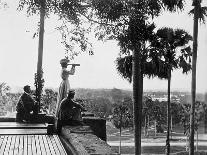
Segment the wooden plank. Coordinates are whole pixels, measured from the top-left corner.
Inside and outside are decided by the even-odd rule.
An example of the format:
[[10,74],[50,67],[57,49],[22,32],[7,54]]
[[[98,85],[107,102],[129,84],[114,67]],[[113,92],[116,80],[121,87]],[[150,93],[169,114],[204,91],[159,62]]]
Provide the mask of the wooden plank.
[[20,136],[18,135],[17,134],[16,139],[14,149],[14,155],[18,155],[19,148]]
[[36,151],[36,147],[35,142],[34,135],[31,136],[32,146],[32,155],[36,155],[37,154]]
[[47,129],[0,129],[0,135],[32,135],[37,134],[35,135],[39,135],[43,134],[41,135],[47,134]]
[[53,136],[51,135],[46,135],[47,143],[49,144],[49,148],[51,155],[55,155],[55,151],[53,147],[52,143],[50,139],[50,136]]
[[3,144],[4,136],[0,136],[0,149],[2,144]]
[[28,151],[28,136],[26,135],[23,136],[24,142],[23,146],[24,150],[23,153],[24,155],[28,155],[29,154]]
[[15,144],[16,136],[17,135],[13,135],[12,137],[11,135],[12,139],[11,144],[9,150],[9,155],[13,155],[14,151]]
[[7,142],[8,138],[8,136],[4,136],[3,142],[0,149],[0,154],[3,155]]
[[61,155],[67,155],[66,151],[65,150],[63,145],[62,144],[62,143],[59,138],[58,135],[53,135],[56,142],[56,143]]
[[37,155],[41,155],[40,144],[38,137],[38,135],[35,135],[34,138],[35,139],[36,149]]
[[42,137],[44,144],[46,152],[47,155],[50,155],[52,153],[50,151],[48,142],[46,138],[46,135],[42,135]]
[[12,138],[12,136],[8,136],[7,142],[6,145],[4,152],[4,155],[8,155],[9,153],[9,149],[11,144]]
[[55,136],[49,136],[51,142],[53,146],[54,150],[57,155],[61,154],[59,150],[55,140],[54,137]]
[[19,155],[22,155],[23,154],[23,150],[24,142],[23,143],[24,138],[23,135],[20,135],[19,148]]
[[10,122],[0,122],[0,129],[21,129],[19,128],[27,129],[31,129],[29,128],[36,129],[46,129],[47,127],[48,126],[44,123],[34,123],[36,124],[32,123],[26,123]]
[[46,151],[45,145],[43,141],[43,135],[38,135],[38,138],[40,143],[40,147],[41,153],[42,155],[46,155],[47,154]]
[[28,150],[28,154],[31,154],[32,155],[32,136],[30,135],[27,136]]

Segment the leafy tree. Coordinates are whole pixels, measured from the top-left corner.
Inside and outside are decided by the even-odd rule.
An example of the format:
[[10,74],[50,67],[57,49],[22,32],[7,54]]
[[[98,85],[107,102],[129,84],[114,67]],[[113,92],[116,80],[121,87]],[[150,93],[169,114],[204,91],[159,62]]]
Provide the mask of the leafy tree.
[[114,88],[111,90],[111,95],[113,103],[118,103],[122,101],[122,96],[123,98],[122,91],[120,89]]
[[194,121],[196,97],[196,68],[197,58],[197,54],[198,40],[197,42],[198,36],[198,22],[199,20],[204,22],[205,24],[205,16],[207,16],[207,7],[201,7],[202,0],[192,0],[193,3],[192,4],[194,8],[190,13],[193,13],[194,17],[193,35],[193,50],[192,67],[192,75],[191,92],[192,99],[191,104],[191,108],[190,125],[190,150],[189,154],[192,155],[194,155]]
[[[194,130],[196,131],[197,135],[197,139],[196,152],[198,148],[198,146],[197,148],[198,144],[198,132],[199,124],[202,120],[203,121],[205,113],[205,104],[202,102],[197,101],[195,107],[195,115],[194,120],[195,118],[194,122],[195,120],[195,126]],[[189,140],[190,136],[190,121],[191,109],[191,105],[189,104],[184,104],[183,107],[183,111],[182,122],[184,129],[184,133],[187,137]],[[189,147],[190,149],[190,146]]]
[[182,112],[182,105],[180,103],[172,102],[171,105],[171,112],[172,116],[171,116],[173,121],[172,124],[173,126],[173,124],[177,124],[181,123],[183,113]]
[[80,104],[82,104],[86,110],[92,113],[96,116],[102,118],[104,118],[109,117],[107,116],[111,114],[111,108],[112,108],[110,100],[105,98],[99,97],[98,98],[84,99],[78,99]]
[[114,124],[116,128],[120,129],[120,137],[119,135],[120,141],[119,150],[119,154],[121,154],[121,136],[122,128],[126,128],[130,126],[130,120],[132,117],[132,115],[131,115],[127,106],[122,104],[117,104],[114,106],[113,113],[113,124]]
[[56,103],[57,101],[56,102],[57,97],[57,93],[55,92],[51,89],[45,89],[42,99],[43,100],[42,105],[42,109],[48,113],[50,114],[52,114],[50,113],[55,114]]
[[150,124],[150,117],[152,117],[152,108],[154,105],[154,104],[151,98],[149,97],[145,97],[143,103],[143,107],[142,112],[144,120],[143,123],[144,121],[144,136],[148,136],[148,131]]
[[1,115],[4,115],[6,111],[6,107],[8,103],[8,98],[7,93],[9,92],[10,88],[5,82],[1,82],[3,83],[0,83],[0,106],[1,110],[0,108],[1,112]]
[[7,95],[7,99],[5,107],[7,112],[8,112],[8,111],[12,113],[16,110],[16,106],[18,102],[21,95],[20,93],[10,93],[10,92],[5,95]]
[[146,136],[148,132],[147,129],[150,125],[150,121],[152,124],[152,122],[154,123],[155,133],[155,137],[157,132],[164,132],[166,121],[166,113],[167,115],[166,106],[166,102],[160,102],[157,100],[153,101],[150,97],[146,97],[144,101],[143,102],[143,116],[145,119],[144,125],[145,127],[145,134]]

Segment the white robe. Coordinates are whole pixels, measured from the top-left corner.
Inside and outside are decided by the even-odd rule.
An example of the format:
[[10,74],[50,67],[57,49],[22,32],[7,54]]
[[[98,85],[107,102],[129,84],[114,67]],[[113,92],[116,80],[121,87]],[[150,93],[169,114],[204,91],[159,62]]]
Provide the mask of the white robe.
[[61,74],[62,82],[60,84],[57,97],[56,113],[56,116],[58,116],[58,114],[60,106],[61,101],[65,98],[66,98],[68,93],[70,89],[70,86],[68,78],[69,78],[69,75],[73,75],[75,72],[75,67],[72,67],[70,71],[69,71],[65,68],[62,69]]

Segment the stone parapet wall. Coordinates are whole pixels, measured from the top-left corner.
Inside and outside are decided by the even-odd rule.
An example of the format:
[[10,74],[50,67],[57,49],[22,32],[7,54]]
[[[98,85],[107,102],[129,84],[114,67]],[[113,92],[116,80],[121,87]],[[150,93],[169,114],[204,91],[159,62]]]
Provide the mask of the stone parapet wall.
[[104,154],[113,155],[118,154],[112,148],[112,147],[107,144],[104,140],[102,140],[95,135],[94,136],[93,132],[89,126],[78,126],[74,127],[70,126],[63,126],[61,132],[60,137],[62,142],[68,153],[68,154],[87,155],[100,155]]
[[106,121],[107,120],[96,117],[83,117],[83,121],[86,125],[90,126],[91,130],[93,131],[96,136],[105,141],[106,141],[107,137],[106,139]]

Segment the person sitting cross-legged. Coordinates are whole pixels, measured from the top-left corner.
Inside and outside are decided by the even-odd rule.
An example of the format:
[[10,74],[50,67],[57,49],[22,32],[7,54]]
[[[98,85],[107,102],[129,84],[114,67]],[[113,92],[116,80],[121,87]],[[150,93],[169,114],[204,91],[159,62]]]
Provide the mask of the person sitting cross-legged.
[[60,104],[60,108],[58,112],[58,123],[60,128],[64,125],[69,125],[74,126],[79,125],[83,125],[81,113],[82,109],[83,110],[85,109],[79,104],[73,101],[75,94],[75,92],[73,91],[69,91],[67,98],[63,99]]
[[24,86],[24,92],[21,96],[17,104],[16,109],[17,112],[16,117],[16,121],[19,122],[30,122],[34,119],[33,118],[34,111],[36,107],[36,102],[32,97],[30,94],[31,94],[31,90],[29,85],[25,85],[27,86]]

